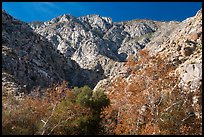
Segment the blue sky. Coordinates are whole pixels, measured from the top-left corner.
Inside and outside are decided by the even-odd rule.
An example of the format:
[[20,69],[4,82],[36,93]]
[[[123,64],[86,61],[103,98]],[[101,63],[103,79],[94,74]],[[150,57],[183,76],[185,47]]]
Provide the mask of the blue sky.
[[110,17],[116,22],[135,19],[145,19],[158,20],[167,21],[174,20],[181,21],[187,18],[195,15],[198,10],[202,7],[202,2],[2,2],[2,8],[8,12],[8,13],[16,18],[26,22],[37,21],[47,21],[51,19],[60,15],[66,14],[70,14],[76,17],[82,16],[90,14],[98,14],[106,17]]

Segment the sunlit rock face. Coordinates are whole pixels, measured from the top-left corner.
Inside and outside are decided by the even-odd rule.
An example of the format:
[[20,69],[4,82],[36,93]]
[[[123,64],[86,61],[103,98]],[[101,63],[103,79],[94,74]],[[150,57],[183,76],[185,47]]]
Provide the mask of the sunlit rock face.
[[[37,33],[45,37],[53,44],[55,48],[67,58],[70,58],[78,63],[79,66],[84,69],[93,69],[100,64],[103,70],[106,77],[116,75],[123,71],[124,62],[128,57],[129,55],[133,54],[136,60],[138,50],[143,49],[151,40],[152,35],[163,25],[168,24],[168,22],[163,22],[147,20],[135,20],[124,22],[113,22],[111,18],[93,14],[76,18],[70,15],[66,14],[65,15],[59,16],[47,22],[35,23],[30,23],[31,28]],[[178,22],[172,22],[172,24],[176,24]]]

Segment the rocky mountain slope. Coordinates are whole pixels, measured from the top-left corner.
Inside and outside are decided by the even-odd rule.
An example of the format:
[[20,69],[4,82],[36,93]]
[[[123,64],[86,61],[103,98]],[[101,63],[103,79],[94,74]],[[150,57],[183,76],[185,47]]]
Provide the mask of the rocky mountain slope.
[[[159,29],[153,33],[148,43],[146,43],[143,49],[148,50],[152,56],[155,55],[162,54],[166,55],[169,62],[179,66],[178,67],[176,71],[182,79],[182,83],[188,83],[189,81],[193,81],[196,79],[197,81],[203,80],[202,79],[202,10],[199,10],[195,16],[193,17],[188,18],[185,20],[179,23],[180,22],[172,22],[164,23],[164,21]],[[101,80],[95,88],[95,89],[103,87],[106,89],[113,79],[114,78],[110,78],[102,80]],[[123,76],[127,75],[128,70],[126,69],[122,75]],[[198,81],[197,84],[198,85],[199,85]]]
[[[100,124],[103,128],[99,134],[132,134],[136,135],[141,134],[186,134],[191,135],[198,134],[202,134],[202,9],[193,16],[181,22],[170,21],[166,22],[147,20],[133,20],[125,22],[113,22],[111,18],[94,15],[89,15],[77,18],[68,14],[63,15],[46,22],[38,22],[26,23],[14,18],[4,11],[2,11],[2,90],[4,101],[4,106],[8,107],[8,103],[10,100],[10,93],[20,97],[21,93],[29,93],[32,97],[36,95],[33,89],[37,88],[40,93],[46,92],[40,89],[49,87],[64,80],[72,87],[77,86],[89,85],[94,90],[93,94],[100,96],[96,91],[100,89],[104,91],[110,100],[110,104],[101,111],[100,115],[101,119]],[[54,91],[64,93],[67,85],[65,81],[64,86],[54,87]],[[52,98],[57,98],[55,94]],[[76,111],[81,113],[81,109]],[[53,111],[55,107],[53,102]],[[87,90],[86,86],[83,91]],[[40,102],[36,103],[41,106]],[[78,92],[77,88],[73,88]]]
[[103,72],[100,67],[100,64],[91,70],[81,68],[75,61],[69,58],[65,58],[46,38],[36,33],[32,30],[28,24],[14,18],[4,11],[2,11],[2,84],[3,94],[13,93],[18,95],[20,91],[21,92],[26,91],[30,93],[31,90],[35,88],[45,88],[50,86],[55,83],[57,83],[64,80],[69,81],[70,86],[82,86],[85,84],[89,85],[93,87],[103,76]]
[[98,15],[89,15],[77,18],[69,14],[65,14],[46,22],[33,22],[28,24],[20,21],[12,17],[4,11],[2,11],[2,59],[3,86],[10,81],[16,81],[20,82],[21,88],[26,87],[27,91],[35,87],[45,87],[53,83],[65,80],[69,81],[70,85],[75,86],[81,86],[87,84],[94,88],[97,83],[96,88],[105,86],[114,78],[119,75],[128,75],[125,65],[126,59],[131,55],[133,55],[135,60],[138,58],[137,51],[144,48],[149,50],[152,54],[156,54],[162,52],[169,54],[171,60],[181,63],[192,58],[191,56],[198,56],[196,60],[200,60],[200,54],[196,52],[195,47],[198,45],[202,46],[202,42],[194,44],[191,41],[189,44],[187,36],[201,38],[202,30],[194,35],[194,30],[202,28],[202,22],[198,18],[201,13],[197,13],[197,15],[181,22],[169,21],[171,22],[166,22],[147,20],[133,20],[125,22],[113,22],[111,18],[106,17],[102,17]]
[[[120,69],[123,65],[123,63],[126,59],[128,55],[132,54],[136,54],[138,50],[143,48],[150,41],[151,35],[156,31],[162,26],[169,23],[147,20],[136,20],[125,22],[121,22],[117,23],[113,22],[111,18],[103,17],[96,15],[89,15],[81,17],[76,18],[70,15],[66,14],[55,18],[47,22],[35,23],[30,24],[31,28],[37,33],[47,38],[54,46],[58,50],[67,58],[71,58],[77,62],[81,68],[88,69],[92,69],[100,64],[102,67],[105,76],[112,76],[118,74]],[[176,22],[172,22],[172,24],[176,24]],[[115,71],[116,68],[118,71]]]
[[15,81],[19,82],[18,86],[24,87],[28,90],[30,90],[34,87],[39,85],[43,87],[48,86],[53,83],[60,81],[65,78],[65,74],[63,69],[66,69],[65,63],[70,60],[66,60],[61,56],[57,52],[54,48],[50,42],[49,42],[43,37],[33,32],[29,25],[16,19],[12,17],[4,11],[2,13],[2,75],[3,73],[2,82],[3,86],[9,82],[16,83]]

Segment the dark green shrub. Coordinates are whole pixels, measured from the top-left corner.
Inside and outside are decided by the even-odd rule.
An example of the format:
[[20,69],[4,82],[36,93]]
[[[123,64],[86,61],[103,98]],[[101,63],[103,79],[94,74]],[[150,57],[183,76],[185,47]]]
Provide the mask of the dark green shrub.
[[82,87],[80,88],[81,92],[81,93],[78,94],[76,99],[76,103],[78,103],[84,106],[89,107],[90,106],[92,93],[94,91],[90,90],[92,89],[87,86]]
[[108,106],[110,102],[108,98],[104,92],[105,91],[99,90],[95,90],[97,91],[93,92],[91,106],[94,110],[100,110],[104,107]]

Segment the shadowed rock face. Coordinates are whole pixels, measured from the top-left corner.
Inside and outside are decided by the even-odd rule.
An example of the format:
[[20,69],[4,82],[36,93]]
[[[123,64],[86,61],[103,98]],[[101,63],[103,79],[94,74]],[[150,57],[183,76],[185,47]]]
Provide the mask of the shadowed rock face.
[[43,88],[48,87],[53,84],[65,80],[69,81],[70,85],[77,86],[83,86],[83,84],[89,85],[93,88],[99,80],[103,78],[103,71],[100,66],[96,66],[94,70],[88,70],[80,68],[78,64],[74,61],[69,58],[65,58],[46,38],[34,32],[27,23],[22,22],[12,17],[4,11],[2,13],[2,72],[3,76],[2,79],[2,83],[4,87],[4,90],[7,90],[16,94],[18,92],[27,90],[29,92],[34,88],[38,87]]
[[26,85],[26,90],[30,90],[34,87],[39,85],[43,87],[46,87],[53,83],[61,81],[65,78],[65,74],[63,69],[67,68],[66,67],[65,62],[67,62],[62,55],[57,52],[49,41],[45,38],[34,32],[33,31],[28,24],[15,19],[3,11],[2,16],[2,71],[11,75],[23,85]]

